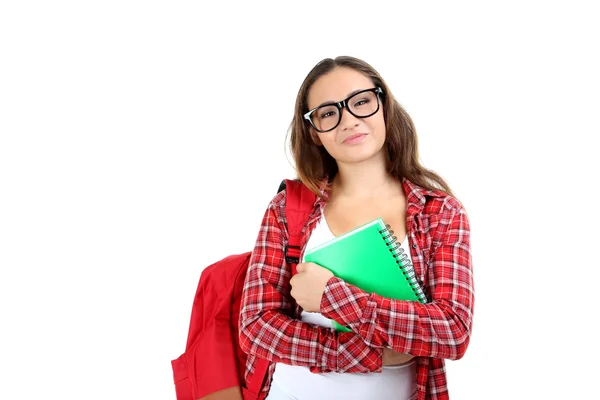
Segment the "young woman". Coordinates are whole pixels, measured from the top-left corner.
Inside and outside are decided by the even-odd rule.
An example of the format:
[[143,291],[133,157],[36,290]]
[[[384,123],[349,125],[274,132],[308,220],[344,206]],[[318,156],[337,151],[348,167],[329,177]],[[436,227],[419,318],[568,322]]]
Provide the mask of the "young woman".
[[[428,303],[395,300],[368,293],[336,277],[328,270],[313,263],[299,263],[294,277],[283,255],[287,239],[284,191],[275,196],[267,209],[250,263],[243,294],[240,321],[240,344],[248,356],[246,378],[252,379],[258,357],[271,361],[260,395],[270,400],[295,399],[449,399],[443,359],[461,359],[468,346],[472,325],[474,296],[470,248],[470,229],[466,212],[443,179],[419,163],[416,131],[409,116],[396,100],[380,75],[367,62],[351,57],[321,60],[310,72],[299,90],[291,130],[291,144],[299,179],[318,196],[304,232],[302,257],[306,250],[379,217],[389,225],[405,250],[428,297]],[[349,327],[353,332],[336,332],[332,327],[332,319]]]

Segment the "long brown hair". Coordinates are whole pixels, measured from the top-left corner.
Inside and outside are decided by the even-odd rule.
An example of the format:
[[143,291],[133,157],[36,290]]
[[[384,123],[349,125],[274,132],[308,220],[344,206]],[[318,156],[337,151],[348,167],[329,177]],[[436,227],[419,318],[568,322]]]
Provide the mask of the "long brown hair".
[[296,100],[294,117],[290,125],[291,141],[290,140],[291,152],[295,161],[298,178],[315,193],[319,194],[322,189],[329,190],[330,186],[322,187],[323,182],[328,179],[330,183],[338,171],[336,162],[323,147],[315,144],[311,137],[310,124],[302,117],[308,110],[308,93],[314,82],[320,77],[339,67],[347,67],[362,73],[371,79],[374,85],[379,87],[383,90],[382,101],[386,131],[386,139],[385,144],[388,156],[388,171],[394,176],[399,179],[405,178],[421,187],[432,190],[440,190],[448,194],[453,195],[447,183],[436,173],[423,167],[419,162],[418,151],[418,142],[415,128],[411,118],[401,105],[397,102],[383,79],[375,69],[367,63],[357,58],[346,56],[341,56],[334,59],[330,58],[323,59],[311,70],[300,87]]

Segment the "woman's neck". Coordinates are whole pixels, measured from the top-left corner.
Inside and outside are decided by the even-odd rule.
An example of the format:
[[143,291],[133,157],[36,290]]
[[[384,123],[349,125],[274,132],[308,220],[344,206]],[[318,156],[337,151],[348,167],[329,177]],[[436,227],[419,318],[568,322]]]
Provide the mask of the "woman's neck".
[[399,181],[388,172],[387,172],[384,160],[374,158],[360,163],[348,164],[338,163],[338,172],[333,181],[332,190],[335,196],[358,198],[376,198],[382,196],[387,196],[391,193],[397,193]]

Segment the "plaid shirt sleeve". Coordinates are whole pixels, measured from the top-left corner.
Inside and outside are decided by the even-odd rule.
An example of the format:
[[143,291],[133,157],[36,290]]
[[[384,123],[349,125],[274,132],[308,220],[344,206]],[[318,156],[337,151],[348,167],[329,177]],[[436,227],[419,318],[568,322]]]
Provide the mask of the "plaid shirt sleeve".
[[311,367],[312,372],[371,372],[380,371],[382,366],[382,350],[368,345],[359,334],[351,332],[337,333],[331,329],[317,326],[293,319],[294,305],[290,292],[291,267],[285,262],[284,250],[287,239],[287,231],[285,221],[281,211],[284,199],[282,191],[271,203],[264,216],[256,244],[251,257],[243,291],[240,319],[240,344],[243,351],[269,361]]
[[439,244],[429,263],[427,280],[431,301],[426,304],[415,302],[388,299],[375,294],[370,294],[337,278],[331,278],[326,287],[321,302],[320,310],[323,315],[344,324],[359,334],[369,345],[374,347],[389,346],[396,351],[417,356],[452,359],[459,359],[464,355],[469,341],[472,324],[473,292],[473,282],[470,247],[470,230],[468,218],[463,208],[441,216],[439,227]]

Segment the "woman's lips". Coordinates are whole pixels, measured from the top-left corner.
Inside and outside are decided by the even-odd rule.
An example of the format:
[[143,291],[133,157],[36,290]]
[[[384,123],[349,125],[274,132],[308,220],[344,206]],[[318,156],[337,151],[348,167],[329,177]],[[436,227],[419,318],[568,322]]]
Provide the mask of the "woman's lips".
[[360,143],[366,138],[367,134],[365,133],[361,133],[359,134],[355,134],[350,136],[345,139],[344,139],[343,143],[348,144],[356,144]]

